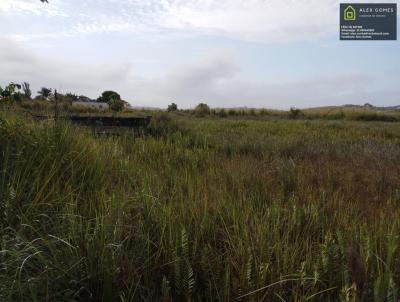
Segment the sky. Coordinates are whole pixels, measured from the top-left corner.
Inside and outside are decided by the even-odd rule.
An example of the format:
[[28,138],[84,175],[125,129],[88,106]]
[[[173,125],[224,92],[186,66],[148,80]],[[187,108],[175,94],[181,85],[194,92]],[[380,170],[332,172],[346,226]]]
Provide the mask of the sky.
[[[29,82],[34,92],[44,86],[59,90],[96,98],[105,90],[114,90],[134,106],[164,108],[173,101],[181,108],[192,108],[202,101],[213,107],[244,107],[286,109],[292,107],[303,108],[333,105],[370,103],[377,106],[400,105],[400,41],[339,41],[339,1],[329,0],[110,0],[49,0],[48,4],[35,0],[0,0],[0,87],[11,82]],[[384,0],[395,4],[399,1]]]

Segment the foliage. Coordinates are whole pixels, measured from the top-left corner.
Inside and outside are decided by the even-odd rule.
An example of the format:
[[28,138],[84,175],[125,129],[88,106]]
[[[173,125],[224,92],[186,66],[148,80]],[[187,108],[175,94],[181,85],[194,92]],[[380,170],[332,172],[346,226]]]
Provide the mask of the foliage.
[[178,109],[178,107],[176,103],[170,103],[172,104],[168,105],[167,111],[170,112],[177,111]]
[[52,89],[50,88],[43,87],[37,92],[38,94],[38,95],[41,99],[48,100],[50,97],[52,93]]
[[396,123],[331,121],[312,122],[299,120],[255,121],[220,119],[181,119],[177,128],[171,127],[177,121],[165,112],[151,127],[161,130],[155,134],[138,137],[95,138],[87,130],[64,124],[53,125],[51,121],[33,122],[7,111],[0,114],[0,268],[0,301],[325,301],[398,301],[400,266],[399,178],[400,168],[392,163],[400,162],[400,125]]
[[101,96],[97,99],[97,102],[104,102],[110,104],[114,100],[121,100],[121,98],[119,94],[117,92],[113,91],[104,91]]
[[123,110],[124,106],[124,101],[115,97],[116,98],[112,98],[109,103],[110,109],[114,112],[119,112]]
[[224,109],[220,109],[217,113],[219,117],[223,117],[222,118],[227,116],[227,114],[225,110]]
[[77,95],[73,93],[66,93],[63,98],[66,101],[70,103],[78,101],[79,98],[78,95]]
[[25,82],[21,84],[23,85],[22,86],[23,94],[25,98],[30,100],[32,95],[32,92],[30,88],[30,84],[26,82]]
[[203,103],[199,103],[196,107],[194,111],[197,116],[205,116],[210,114],[210,108],[207,104]]
[[10,104],[21,101],[21,93],[18,91],[21,89],[21,85],[13,83],[8,84],[4,89],[0,87],[0,103],[9,105]]
[[293,119],[297,119],[298,118],[303,114],[301,110],[293,107],[291,107],[289,113],[289,117]]

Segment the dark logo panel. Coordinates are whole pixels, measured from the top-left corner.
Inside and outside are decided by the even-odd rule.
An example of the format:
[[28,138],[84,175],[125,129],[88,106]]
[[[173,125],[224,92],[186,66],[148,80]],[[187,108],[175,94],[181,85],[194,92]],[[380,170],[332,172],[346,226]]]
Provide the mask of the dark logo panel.
[[377,4],[373,3],[342,3],[340,6],[340,40],[397,40],[397,3],[381,3]]

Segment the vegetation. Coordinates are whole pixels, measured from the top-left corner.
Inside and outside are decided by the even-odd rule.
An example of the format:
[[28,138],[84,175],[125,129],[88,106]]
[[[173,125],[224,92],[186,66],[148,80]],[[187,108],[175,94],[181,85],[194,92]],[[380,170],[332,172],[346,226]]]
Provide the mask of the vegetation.
[[179,110],[178,109],[178,107],[176,103],[170,103],[172,104],[168,105],[167,111],[171,112]]
[[24,97],[28,100],[30,100],[32,96],[32,93],[30,88],[30,84],[26,82],[23,82],[21,86],[23,91]]
[[11,83],[4,88],[0,87],[0,104],[5,105],[10,105],[16,102],[20,102],[22,99],[20,91],[21,87],[21,85],[13,83]]
[[294,107],[290,108],[289,114],[290,118],[295,119],[299,118],[302,114],[302,111],[300,109],[294,108],[292,108]]
[[39,99],[48,100],[50,97],[52,93],[52,89],[50,88],[43,87],[36,93],[38,93]]
[[115,97],[111,99],[109,103],[110,108],[114,113],[122,111],[124,107],[124,102],[122,100]]
[[194,112],[197,116],[202,117],[203,117],[210,114],[211,112],[210,108],[207,104],[203,103],[199,103],[194,110]]
[[49,121],[35,122],[7,110],[0,114],[0,200],[1,211],[0,301],[335,301],[397,301],[400,278],[399,224],[400,128],[398,123],[288,120],[270,121],[214,119],[191,119],[166,113],[154,119],[148,133],[140,137],[95,138],[82,129]]
[[98,102],[102,102],[110,104],[112,101],[117,100],[121,100],[121,98],[119,94],[117,92],[113,91],[104,91],[101,96],[97,99]]

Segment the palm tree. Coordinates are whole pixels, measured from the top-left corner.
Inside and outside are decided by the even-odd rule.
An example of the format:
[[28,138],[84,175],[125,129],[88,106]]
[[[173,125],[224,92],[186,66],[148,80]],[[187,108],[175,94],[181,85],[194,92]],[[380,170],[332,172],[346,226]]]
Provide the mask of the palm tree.
[[22,87],[23,93],[26,98],[31,99],[31,97],[32,93],[30,88],[30,84],[26,82],[25,81],[22,85]]
[[47,99],[51,96],[52,91],[53,90],[45,87],[42,87],[41,90],[38,91],[38,95],[42,97],[40,98]]

